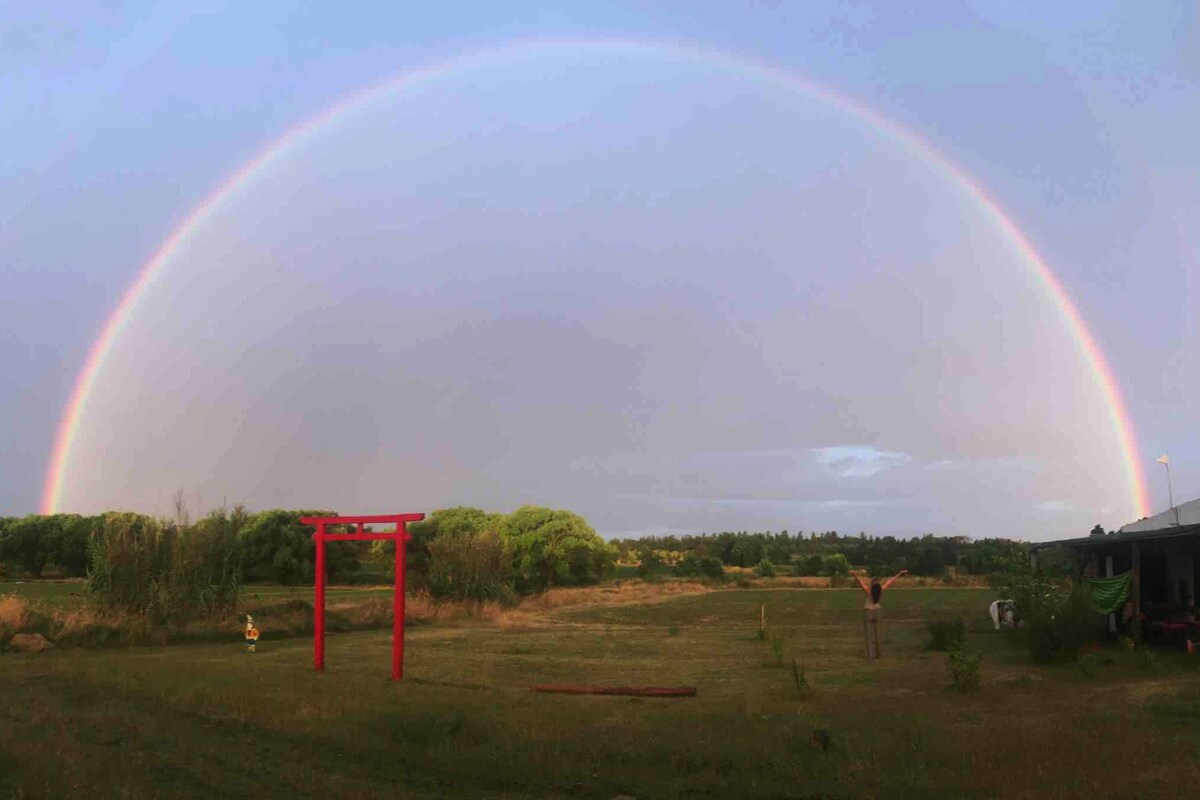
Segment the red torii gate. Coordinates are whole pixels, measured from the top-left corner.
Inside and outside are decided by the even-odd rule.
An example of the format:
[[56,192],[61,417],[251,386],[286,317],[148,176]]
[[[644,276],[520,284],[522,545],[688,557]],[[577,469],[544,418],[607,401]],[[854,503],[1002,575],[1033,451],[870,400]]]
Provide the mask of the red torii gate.
[[[401,680],[403,676],[406,544],[412,537],[406,530],[406,523],[424,520],[425,515],[421,513],[331,517],[303,517],[300,522],[317,527],[314,537],[316,547],[314,617],[314,666],[316,670],[324,670],[325,630],[325,550],[327,541],[394,540],[396,545],[393,608],[393,641],[392,680]],[[327,525],[357,525],[357,533],[342,534],[326,532]],[[392,532],[364,532],[364,524],[393,524],[397,527]]]

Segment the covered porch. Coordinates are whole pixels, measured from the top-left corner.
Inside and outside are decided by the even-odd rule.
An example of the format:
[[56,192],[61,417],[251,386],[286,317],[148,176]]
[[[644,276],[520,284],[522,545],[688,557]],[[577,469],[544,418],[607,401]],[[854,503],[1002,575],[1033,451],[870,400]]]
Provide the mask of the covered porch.
[[1133,577],[1124,613],[1108,615],[1108,630],[1115,632],[1118,626],[1139,619],[1145,633],[1152,634],[1200,634],[1200,622],[1196,608],[1196,588],[1200,581],[1200,523],[1159,529],[1090,536],[1037,545],[1031,550],[1034,561],[1050,547],[1062,547],[1071,553],[1079,577],[1110,578],[1130,572]]

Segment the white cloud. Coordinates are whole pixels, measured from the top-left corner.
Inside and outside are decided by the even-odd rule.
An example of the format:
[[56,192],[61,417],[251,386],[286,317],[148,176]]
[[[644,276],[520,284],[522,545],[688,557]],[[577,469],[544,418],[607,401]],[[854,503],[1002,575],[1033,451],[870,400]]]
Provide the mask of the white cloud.
[[870,477],[892,467],[901,466],[910,462],[913,458],[905,453],[879,450],[870,446],[857,446],[850,445],[820,448],[813,451],[816,463],[830,473],[838,477]]

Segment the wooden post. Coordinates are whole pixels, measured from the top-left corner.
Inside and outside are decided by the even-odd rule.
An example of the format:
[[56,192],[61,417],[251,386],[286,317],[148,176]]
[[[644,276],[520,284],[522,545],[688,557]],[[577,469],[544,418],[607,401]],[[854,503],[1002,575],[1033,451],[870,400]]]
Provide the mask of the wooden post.
[[765,604],[760,605],[760,634],[765,633]]
[[1137,540],[1131,543],[1131,560],[1132,582],[1131,590],[1133,605],[1133,617],[1135,622],[1140,628],[1141,620],[1141,593],[1140,552]]
[[[1105,577],[1110,578],[1114,577],[1113,556],[1110,554],[1105,556]],[[1117,629],[1116,620],[1116,616],[1113,612],[1108,615],[1108,627],[1110,633],[1115,633]]]

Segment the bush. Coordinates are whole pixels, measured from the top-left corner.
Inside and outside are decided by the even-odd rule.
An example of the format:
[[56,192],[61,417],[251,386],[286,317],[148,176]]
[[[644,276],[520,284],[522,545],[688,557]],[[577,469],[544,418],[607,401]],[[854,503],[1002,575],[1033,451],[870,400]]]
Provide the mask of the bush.
[[[429,573],[430,561],[430,547],[433,541],[443,535],[473,534],[485,530],[498,530],[503,520],[503,514],[485,512],[481,509],[470,507],[454,507],[434,511],[425,520],[407,525],[407,532],[411,535],[406,556],[408,573],[416,577],[415,585],[424,586]],[[388,561],[386,570],[389,581],[394,577],[394,561]],[[390,543],[379,543],[387,545],[385,559],[392,553]]]
[[698,577],[701,573],[700,564],[700,560],[695,552],[687,552],[675,566],[675,574],[680,577]]
[[948,657],[947,661],[952,687],[962,691],[971,691],[979,688],[981,681],[981,671],[980,667],[982,655],[979,651],[968,648],[965,641],[948,651]]
[[754,571],[755,575],[759,577],[774,577],[776,573],[775,567],[769,559],[764,558],[755,566]]
[[644,579],[653,579],[661,576],[666,570],[666,566],[660,556],[655,551],[648,549],[643,549],[639,555],[639,564],[636,571],[638,576]]
[[434,598],[472,601],[478,603],[493,601],[510,604],[514,601],[511,561],[498,532],[494,529],[476,532],[440,534],[429,546],[428,591]]
[[823,557],[817,554],[813,554],[808,556],[798,563],[796,571],[798,575],[813,576],[819,576],[823,574],[824,568],[824,562]]
[[701,575],[710,578],[720,578],[724,576],[724,566],[719,558],[712,557],[708,557],[699,560],[698,568]]
[[1071,562],[1062,558],[1056,559],[1053,552],[1042,553],[1043,568],[1037,571],[1030,565],[1027,553],[1016,551],[1011,554],[1003,571],[995,576],[992,582],[1002,596],[1012,599],[1024,626],[1021,631],[1032,660],[1043,663],[1075,661],[1081,648],[1092,638],[1090,623],[1093,613],[1083,587],[1075,583]]
[[926,620],[926,630],[929,637],[928,646],[930,650],[939,651],[949,651],[965,642],[966,630],[965,621],[960,617],[955,618]]

